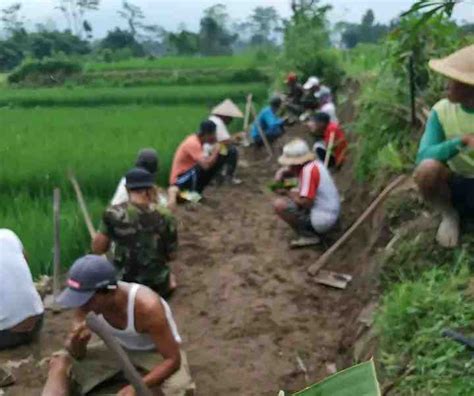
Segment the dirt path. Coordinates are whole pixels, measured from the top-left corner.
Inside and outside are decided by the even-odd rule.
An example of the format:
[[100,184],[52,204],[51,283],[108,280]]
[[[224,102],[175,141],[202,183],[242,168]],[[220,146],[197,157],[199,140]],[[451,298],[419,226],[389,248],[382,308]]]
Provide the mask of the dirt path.
[[[198,395],[277,395],[279,389],[298,390],[306,385],[305,377],[297,363],[298,356],[308,369],[307,379],[311,383],[327,375],[326,363],[339,363],[341,353],[355,329],[355,318],[368,300],[373,289],[372,278],[364,264],[380,236],[379,228],[365,227],[346,245],[331,263],[331,269],[347,272],[355,276],[354,282],[344,291],[335,290],[313,283],[307,273],[306,268],[317,259],[324,247],[294,251],[288,250],[288,242],[293,233],[273,215],[271,207],[272,196],[265,187],[277,166],[262,162],[254,163],[253,154],[244,159],[248,167],[242,167],[239,176],[246,182],[237,187],[210,188],[205,202],[196,209],[181,207],[178,213],[180,224],[180,246],[178,262],[173,266],[181,286],[172,299],[171,304],[188,352],[192,372],[198,387]],[[0,361],[30,359],[17,369],[18,385],[8,390],[7,395],[38,395],[45,373],[45,365],[37,367],[39,361],[61,346],[68,327],[69,314],[48,315],[41,342],[37,345],[0,353]],[[344,199],[344,217],[342,228],[346,228],[372,199],[353,183],[349,166],[336,177]]]

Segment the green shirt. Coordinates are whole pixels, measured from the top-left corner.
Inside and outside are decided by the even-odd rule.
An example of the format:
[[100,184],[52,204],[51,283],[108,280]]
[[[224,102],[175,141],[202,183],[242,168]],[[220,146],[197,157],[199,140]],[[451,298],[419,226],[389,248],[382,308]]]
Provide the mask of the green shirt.
[[462,136],[469,133],[474,133],[474,111],[464,109],[461,105],[452,103],[445,99],[443,99],[434,106],[431,112],[426,125],[424,134],[421,140],[417,156],[417,164],[426,159],[433,159],[448,164],[453,171],[471,177],[474,175],[474,158],[471,150],[466,150],[462,142]]

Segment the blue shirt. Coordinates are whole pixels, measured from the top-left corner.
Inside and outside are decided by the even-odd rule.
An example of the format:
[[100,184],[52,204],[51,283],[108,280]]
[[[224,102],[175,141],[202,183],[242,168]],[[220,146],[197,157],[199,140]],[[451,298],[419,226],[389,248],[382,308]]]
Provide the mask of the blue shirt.
[[267,136],[278,135],[281,133],[281,127],[284,123],[284,120],[280,119],[272,110],[271,106],[268,106],[261,110],[252,126],[251,133],[252,138],[257,141],[261,141],[260,136],[258,129],[258,123],[259,123],[263,131]]

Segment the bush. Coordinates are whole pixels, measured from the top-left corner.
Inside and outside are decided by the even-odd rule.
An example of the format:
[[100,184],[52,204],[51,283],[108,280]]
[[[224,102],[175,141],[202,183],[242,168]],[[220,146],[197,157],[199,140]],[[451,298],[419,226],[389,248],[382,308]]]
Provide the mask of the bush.
[[8,82],[13,84],[32,85],[59,85],[64,83],[66,79],[78,74],[82,71],[82,66],[78,63],[72,61],[55,59],[47,59],[42,61],[28,61],[24,63],[12,72],[8,77]]

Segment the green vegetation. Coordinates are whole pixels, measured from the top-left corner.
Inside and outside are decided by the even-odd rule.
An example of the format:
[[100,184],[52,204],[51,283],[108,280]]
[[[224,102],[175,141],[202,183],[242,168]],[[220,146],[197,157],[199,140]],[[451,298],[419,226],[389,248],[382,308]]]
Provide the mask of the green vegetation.
[[99,71],[145,70],[173,70],[192,69],[196,70],[211,69],[238,69],[265,66],[268,64],[268,55],[256,52],[237,56],[216,56],[210,57],[188,56],[169,56],[155,59],[153,58],[134,58],[112,63],[86,63],[85,68],[88,72]]
[[73,169],[82,186],[85,197],[93,215],[94,223],[98,225],[101,212],[111,197],[120,178],[133,164],[138,150],[144,147],[155,147],[160,154],[160,183],[166,185],[173,153],[184,136],[195,131],[200,121],[207,116],[208,110],[205,105],[192,106],[161,107],[147,106],[129,106],[94,108],[1,109],[3,145],[0,149],[1,154],[0,179],[3,187],[0,195],[2,227],[10,227],[20,235],[32,260],[32,269],[35,276],[50,270],[52,239],[51,223],[52,193],[53,187],[60,187],[63,196],[62,227],[63,265],[69,265],[72,260],[89,248],[88,237],[67,176],[69,169]]
[[[465,241],[463,247],[453,251],[447,250],[435,245],[433,233],[414,228],[403,236],[383,262],[382,284],[385,292],[376,322],[379,345],[378,359],[382,369],[381,373],[384,381],[397,383],[393,395],[467,395],[474,386],[474,368],[471,355],[464,346],[442,337],[442,330],[453,329],[469,336],[473,334],[474,312],[473,305],[474,295],[472,289],[472,239]],[[403,214],[407,218],[416,219],[421,213],[419,205],[410,200],[393,205],[391,216],[396,222]]]
[[181,104],[199,104],[211,106],[226,97],[240,102],[248,93],[252,92],[257,100],[261,100],[267,96],[267,87],[263,84],[252,84],[181,86],[152,86],[123,88],[105,87],[91,88],[78,86],[54,88],[28,89],[8,89],[0,90],[0,106],[24,107],[49,106],[92,106],[136,104],[176,105]]

